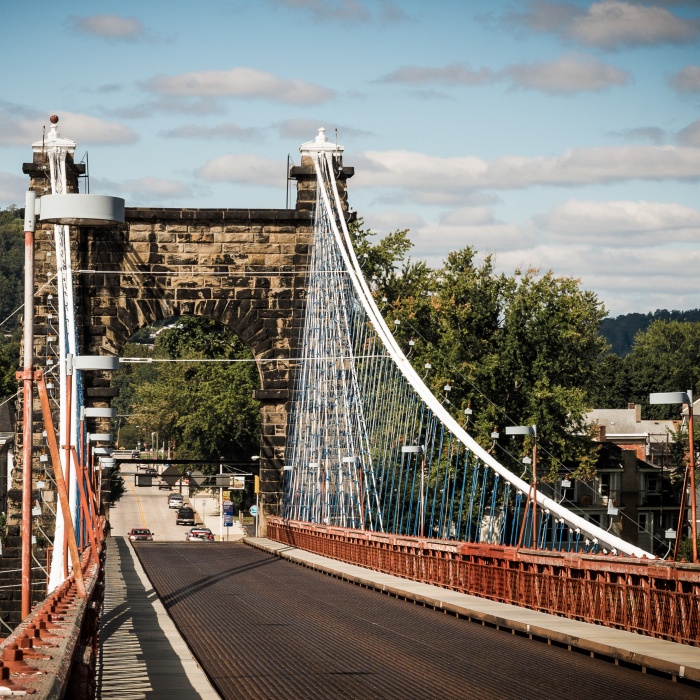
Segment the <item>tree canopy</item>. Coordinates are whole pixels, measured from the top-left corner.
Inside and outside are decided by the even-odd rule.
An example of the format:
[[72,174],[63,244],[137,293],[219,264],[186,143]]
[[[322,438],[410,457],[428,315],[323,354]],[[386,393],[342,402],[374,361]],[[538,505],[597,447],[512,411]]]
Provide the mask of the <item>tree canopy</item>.
[[[132,344],[123,351],[129,356],[153,357],[154,363],[124,364],[112,383],[120,392],[113,404],[125,419],[120,431],[119,443],[129,448],[135,447],[138,439],[150,442],[152,432],[158,432],[159,443],[173,444],[179,458],[209,459],[216,463],[221,455],[227,458],[248,457],[258,451],[260,412],[259,403],[253,399],[253,392],[259,385],[256,367],[247,348],[235,334],[209,319],[197,317],[180,317],[175,323],[158,334],[152,349],[142,344]],[[202,360],[221,360],[221,362],[207,362]]]
[[[594,468],[596,451],[583,417],[591,407],[586,386],[608,347],[598,328],[606,312],[594,293],[582,290],[577,280],[535,270],[515,271],[512,275],[496,272],[491,255],[480,260],[475,250],[469,247],[450,253],[442,268],[434,270],[405,258],[410,246],[405,231],[397,231],[374,245],[360,222],[354,234],[366,276],[374,281],[375,293],[395,334],[430,388],[447,404],[455,417],[464,419],[464,409],[470,407],[474,414],[468,430],[484,447],[493,448],[491,433],[508,425],[538,425],[541,470],[554,476],[566,463],[580,476],[589,476]],[[513,447],[501,437],[498,444],[520,455],[531,448],[528,442]],[[498,459],[509,461],[505,450]],[[445,384],[451,387],[448,397]]]

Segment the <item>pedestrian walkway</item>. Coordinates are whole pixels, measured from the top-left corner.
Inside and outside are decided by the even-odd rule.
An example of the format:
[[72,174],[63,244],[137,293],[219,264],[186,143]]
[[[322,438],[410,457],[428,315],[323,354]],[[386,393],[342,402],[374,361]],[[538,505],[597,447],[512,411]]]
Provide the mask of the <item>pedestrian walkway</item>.
[[135,700],[139,698],[178,700],[219,700],[220,696],[214,689],[192,655],[150,584],[132,547],[126,537],[107,537],[106,581],[105,599],[100,628],[100,648],[97,672],[97,699]]
[[354,583],[490,625],[586,652],[621,663],[687,680],[700,684],[700,648],[675,643],[608,627],[583,622],[506,604],[467,594],[460,593],[432,585],[416,582],[325,557],[264,538],[245,538],[246,543],[273,554]]

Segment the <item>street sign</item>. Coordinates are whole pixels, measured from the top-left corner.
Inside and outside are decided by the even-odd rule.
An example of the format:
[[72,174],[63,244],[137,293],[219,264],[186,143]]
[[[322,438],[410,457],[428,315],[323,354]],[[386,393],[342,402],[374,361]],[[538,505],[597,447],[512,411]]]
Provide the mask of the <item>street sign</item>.
[[177,468],[170,464],[160,475],[162,480],[170,486],[174,486],[181,477],[181,473]]
[[224,503],[228,501],[230,504],[230,491],[224,490],[222,490],[222,502],[224,502]]
[[195,470],[190,473],[190,482],[196,486],[200,486],[204,481],[206,477],[201,471]]
[[245,476],[231,476],[231,488],[234,490],[243,490],[245,487]]
[[224,501],[223,506],[223,512],[224,516],[229,515],[233,515],[233,503],[230,501]]
[[223,523],[224,527],[232,527],[233,523],[233,514],[228,514],[224,513],[223,518]]
[[221,487],[228,488],[230,485],[230,474],[218,474],[215,476],[216,486]]
[[252,516],[257,516],[258,512],[258,509],[256,505],[251,505],[249,511]]

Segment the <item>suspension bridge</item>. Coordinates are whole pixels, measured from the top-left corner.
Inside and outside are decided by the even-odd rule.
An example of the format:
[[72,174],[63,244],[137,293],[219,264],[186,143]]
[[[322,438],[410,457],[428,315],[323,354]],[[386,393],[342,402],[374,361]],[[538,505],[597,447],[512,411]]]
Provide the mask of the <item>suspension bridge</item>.
[[[101,376],[118,365],[115,355],[83,353],[87,349],[118,350],[119,340],[151,317],[162,318],[174,310],[208,314],[238,326],[263,374],[264,426],[261,448],[263,487],[260,537],[254,543],[279,555],[281,546],[386,575],[568,620],[653,639],[660,645],[658,670],[675,679],[700,681],[700,596],[700,567],[663,561],[582,517],[536,480],[537,426],[511,426],[510,433],[528,436],[534,446],[530,480],[525,482],[482,447],[427,387],[382,316],[351,243],[342,147],[329,142],[321,129],[316,139],[302,145],[297,209],[268,216],[277,224],[295,222],[294,236],[306,235],[302,270],[296,272],[282,249],[264,250],[275,262],[275,280],[288,274],[303,291],[303,300],[282,307],[285,288],[253,287],[232,299],[205,293],[217,274],[233,278],[269,274],[258,248],[256,262],[241,267],[231,257],[237,243],[230,238],[207,268],[208,280],[196,294],[154,282],[146,295],[143,279],[178,274],[160,252],[147,212],[139,212],[124,249],[124,204],[121,199],[71,192],[72,143],[53,132],[35,148],[35,161],[47,162],[46,192],[28,194],[25,210],[27,275],[33,274],[35,224],[52,227],[58,303],[55,393],[47,389],[46,368],[37,369],[33,323],[35,284],[31,278],[25,300],[22,436],[15,479],[22,489],[22,621],[2,645],[6,687],[19,693],[32,660],[55,628],[60,639],[52,660],[35,662],[61,693],[72,687],[72,697],[92,696],[108,555],[100,475],[115,463],[107,453],[97,459],[86,428],[88,419],[109,420],[109,406],[95,406]],[[92,276],[115,277],[118,289],[139,288],[139,294],[125,294],[117,331],[106,322],[81,346],[81,313],[102,296],[98,289],[84,302],[73,276],[87,273],[73,257],[86,230],[93,236],[100,225],[122,242],[106,249],[118,262],[112,268],[92,263]],[[32,580],[33,514],[38,472],[33,415],[35,390],[42,416],[40,434],[48,452],[58,503],[47,579]],[[209,241],[240,213],[180,213],[180,222],[217,221],[199,237]],[[126,274],[120,269],[142,242],[149,250]],[[635,664],[635,654],[611,644],[606,654]],[[546,638],[571,647],[572,632]],[[511,628],[532,637],[529,622],[514,622]],[[257,245],[275,245],[262,226]],[[682,662],[667,661],[674,649],[683,649]],[[98,441],[110,442],[109,433],[93,432]],[[453,614],[480,619],[463,608]],[[639,666],[654,668],[651,655]],[[148,569],[147,544],[142,555]],[[451,602],[433,605],[446,610]]]

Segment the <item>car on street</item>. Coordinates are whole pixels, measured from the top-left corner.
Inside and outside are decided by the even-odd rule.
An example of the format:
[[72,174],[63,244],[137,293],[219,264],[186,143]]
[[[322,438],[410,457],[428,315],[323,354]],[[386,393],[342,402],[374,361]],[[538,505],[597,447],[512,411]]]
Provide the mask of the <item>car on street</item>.
[[134,528],[129,531],[128,535],[128,539],[133,542],[134,541],[153,541],[153,534],[149,529],[141,528]]
[[195,514],[193,508],[186,506],[182,506],[178,511],[176,517],[176,525],[188,525],[195,526]]
[[161,480],[158,485],[159,490],[172,490],[172,487],[166,482],[162,480]]
[[186,541],[214,541],[214,536],[210,529],[205,527],[193,527],[187,532],[186,537]]
[[177,509],[181,508],[184,504],[184,498],[181,494],[177,493],[173,493],[168,496],[168,502],[169,508],[173,509]]

